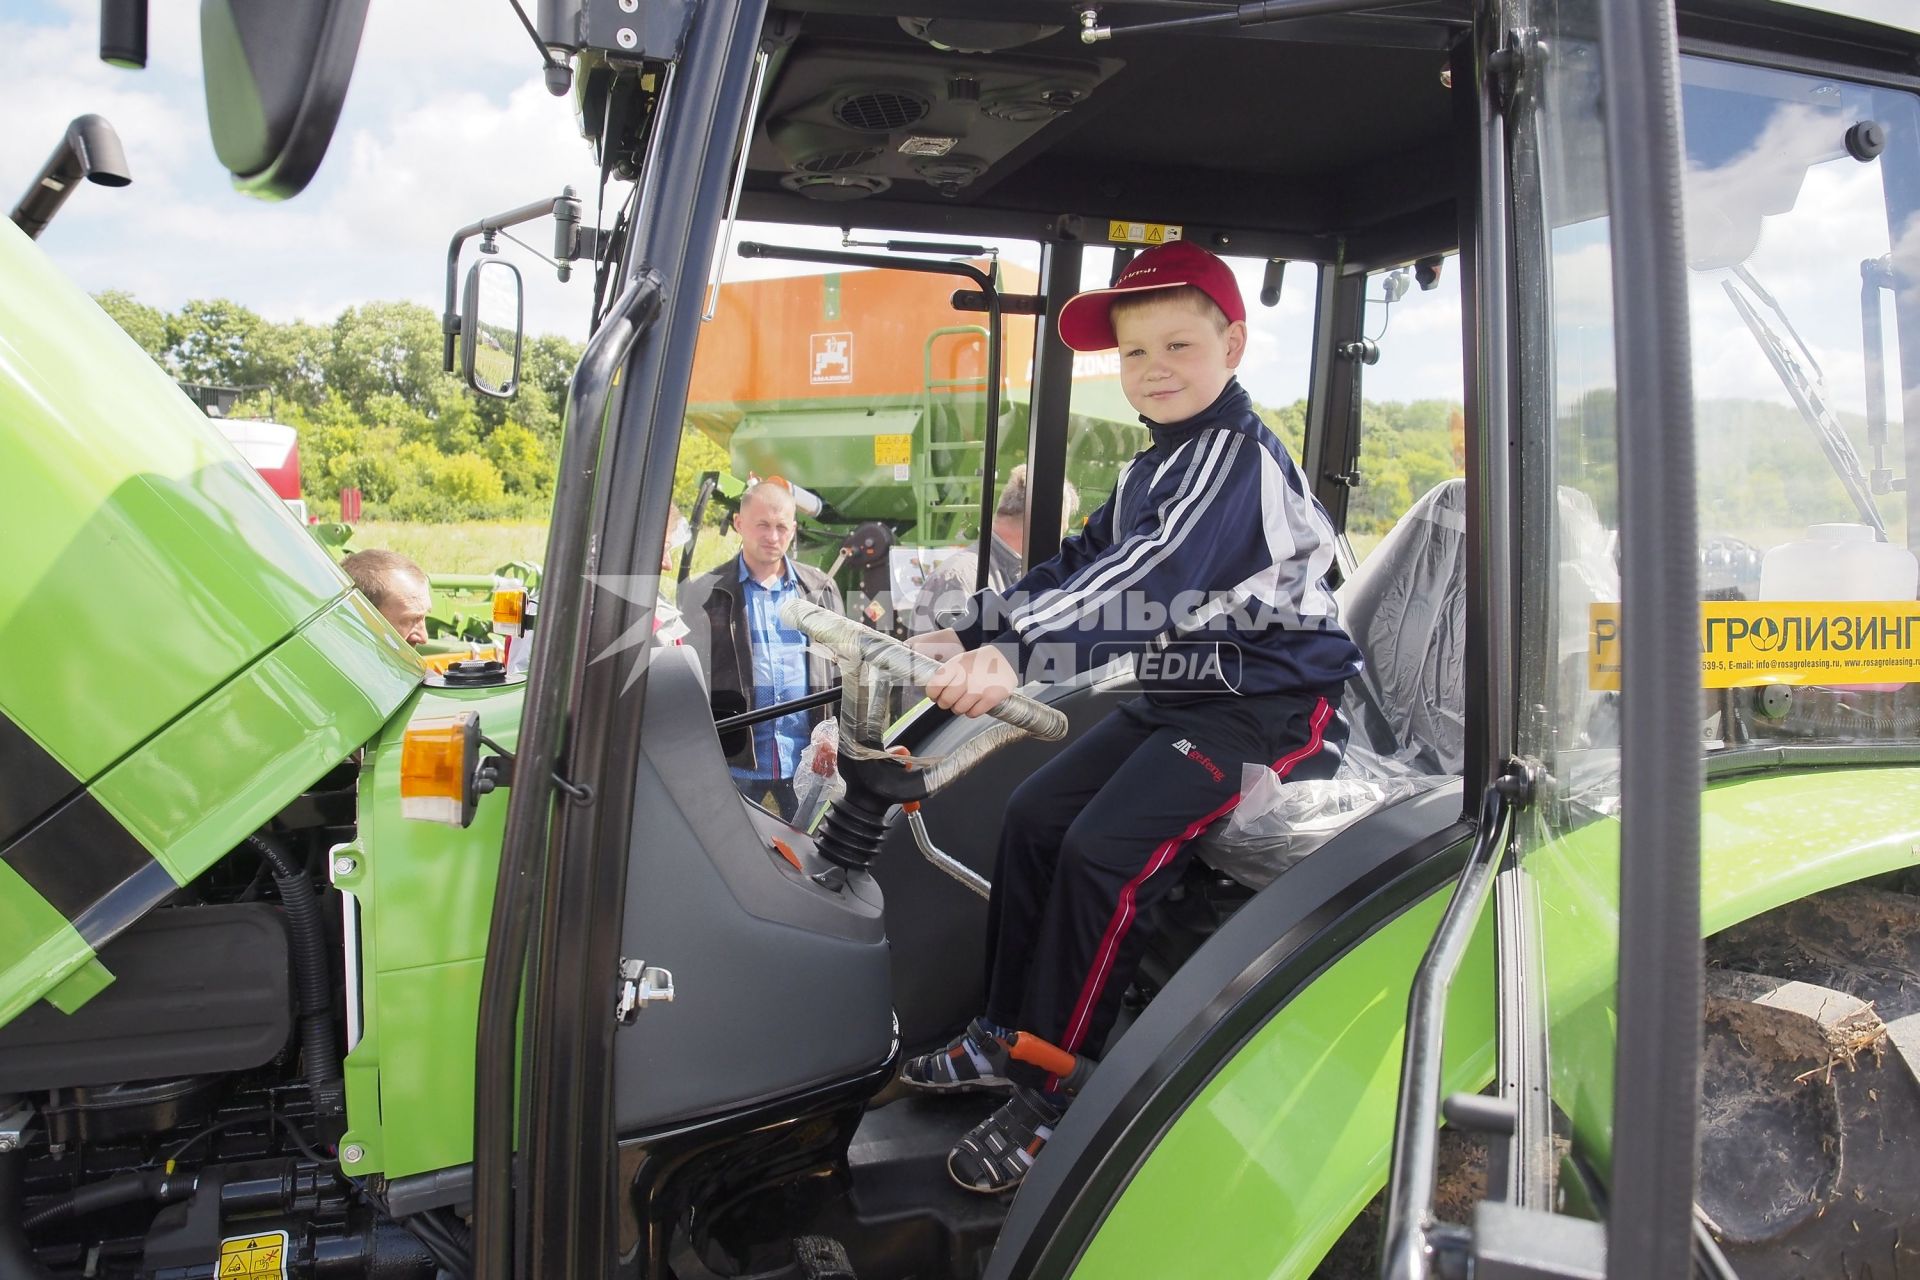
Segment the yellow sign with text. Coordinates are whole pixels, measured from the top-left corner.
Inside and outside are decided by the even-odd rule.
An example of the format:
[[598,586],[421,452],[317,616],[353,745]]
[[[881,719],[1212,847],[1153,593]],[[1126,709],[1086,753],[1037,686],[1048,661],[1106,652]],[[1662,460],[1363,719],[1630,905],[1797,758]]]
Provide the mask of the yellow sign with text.
[[[1920,602],[1711,601],[1701,604],[1701,688],[1725,688],[1773,684],[1804,685],[1894,684],[1920,681]],[[1588,687],[1612,692],[1621,689],[1622,627],[1618,603],[1589,605]]]
[[265,1234],[224,1239],[221,1244],[217,1275],[221,1280],[266,1277],[282,1280],[288,1275],[288,1253],[289,1237],[285,1230]]
[[1153,246],[1179,240],[1183,237],[1183,225],[1147,223],[1109,220],[1109,242],[1133,245]]
[[873,453],[875,466],[895,466],[908,465],[911,460],[913,438],[911,434],[878,434],[873,437]]

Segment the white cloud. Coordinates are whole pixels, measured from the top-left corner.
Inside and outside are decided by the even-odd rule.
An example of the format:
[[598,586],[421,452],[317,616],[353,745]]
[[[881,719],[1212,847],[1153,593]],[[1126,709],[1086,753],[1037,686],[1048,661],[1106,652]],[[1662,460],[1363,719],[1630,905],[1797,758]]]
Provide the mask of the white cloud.
[[[97,60],[97,6],[90,22],[54,28],[10,20],[0,21],[0,74],[7,127],[0,131],[0,172],[9,206],[62,139],[67,125],[74,117],[92,112],[107,118],[121,138],[135,182],[165,186],[206,131],[197,103],[183,104],[171,90],[172,81],[111,68]],[[70,196],[69,209],[113,199],[111,191],[95,189]]]
[[[276,319],[330,319],[343,305],[394,297],[440,306],[447,240],[460,225],[577,186],[591,207],[595,167],[573,119],[571,102],[545,93],[536,53],[508,7],[422,0],[373,6],[343,120],[315,182],[294,202],[267,205],[234,193],[213,156],[200,99],[197,14],[187,5],[155,5],[149,71],[131,74],[97,62],[97,5],[67,0],[63,22],[0,21],[0,94],[10,126],[0,137],[0,172],[31,177],[71,117],[89,109],[107,117],[124,140],[135,183],[127,189],[78,191],[43,238],[43,247],[88,291],[119,287],[168,309],[194,297],[227,296]],[[562,289],[539,261],[508,246],[527,270],[529,327],[584,337],[590,304],[584,284]],[[551,223],[533,223],[518,234],[550,252]]]
[[[1705,223],[1748,218],[1746,232],[1721,239],[1751,245],[1739,260],[1775,299],[1816,359],[1827,395],[1838,410],[1864,413],[1864,361],[1860,298],[1860,262],[1888,253],[1889,241],[1880,164],[1860,164],[1838,149],[1838,126],[1833,117],[1785,106],[1769,121],[1754,148],[1713,172],[1689,172],[1690,199],[1689,238]],[[1760,398],[1787,405],[1791,397],[1721,288],[1728,271],[1690,272],[1689,289],[1696,397]],[[1761,303],[1760,315],[1791,346],[1792,339],[1776,315]]]

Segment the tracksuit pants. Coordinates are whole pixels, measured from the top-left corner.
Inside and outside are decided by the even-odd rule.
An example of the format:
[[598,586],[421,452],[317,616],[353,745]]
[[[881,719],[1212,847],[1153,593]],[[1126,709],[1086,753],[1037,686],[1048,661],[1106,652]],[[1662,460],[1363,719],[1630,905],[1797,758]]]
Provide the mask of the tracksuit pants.
[[1161,701],[1147,694],[1123,705],[1020,785],[1010,797],[993,877],[988,922],[987,1018],[1000,1026],[1029,1031],[1073,1053],[1100,1054],[1146,944],[1144,918],[1179,879],[1199,833],[1239,802],[1243,763],[1258,763],[1290,779],[1329,778],[1339,764],[1347,733],[1334,690],[1318,695],[1210,696]]

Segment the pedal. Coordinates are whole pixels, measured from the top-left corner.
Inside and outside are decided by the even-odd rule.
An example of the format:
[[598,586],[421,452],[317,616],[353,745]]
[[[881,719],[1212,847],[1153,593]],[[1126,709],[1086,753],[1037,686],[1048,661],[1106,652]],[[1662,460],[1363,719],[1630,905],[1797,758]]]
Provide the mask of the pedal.
[[796,1263],[806,1280],[857,1280],[845,1248],[836,1238],[820,1235],[794,1237],[791,1244]]

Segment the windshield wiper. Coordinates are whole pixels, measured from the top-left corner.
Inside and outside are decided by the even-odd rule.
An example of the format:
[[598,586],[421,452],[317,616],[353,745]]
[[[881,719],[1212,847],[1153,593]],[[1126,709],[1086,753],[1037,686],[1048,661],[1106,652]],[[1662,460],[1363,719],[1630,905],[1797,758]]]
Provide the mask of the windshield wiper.
[[1860,457],[1829,406],[1818,378],[1818,366],[1783,311],[1744,268],[1734,269],[1739,280],[1770,306],[1814,371],[1810,376],[1786,341],[1731,280],[1723,280],[1721,286],[1768,359],[1807,425],[1812,429],[1831,467],[1866,523],[1874,528],[1882,541],[1886,540],[1885,525],[1872,499],[1868,477]]

